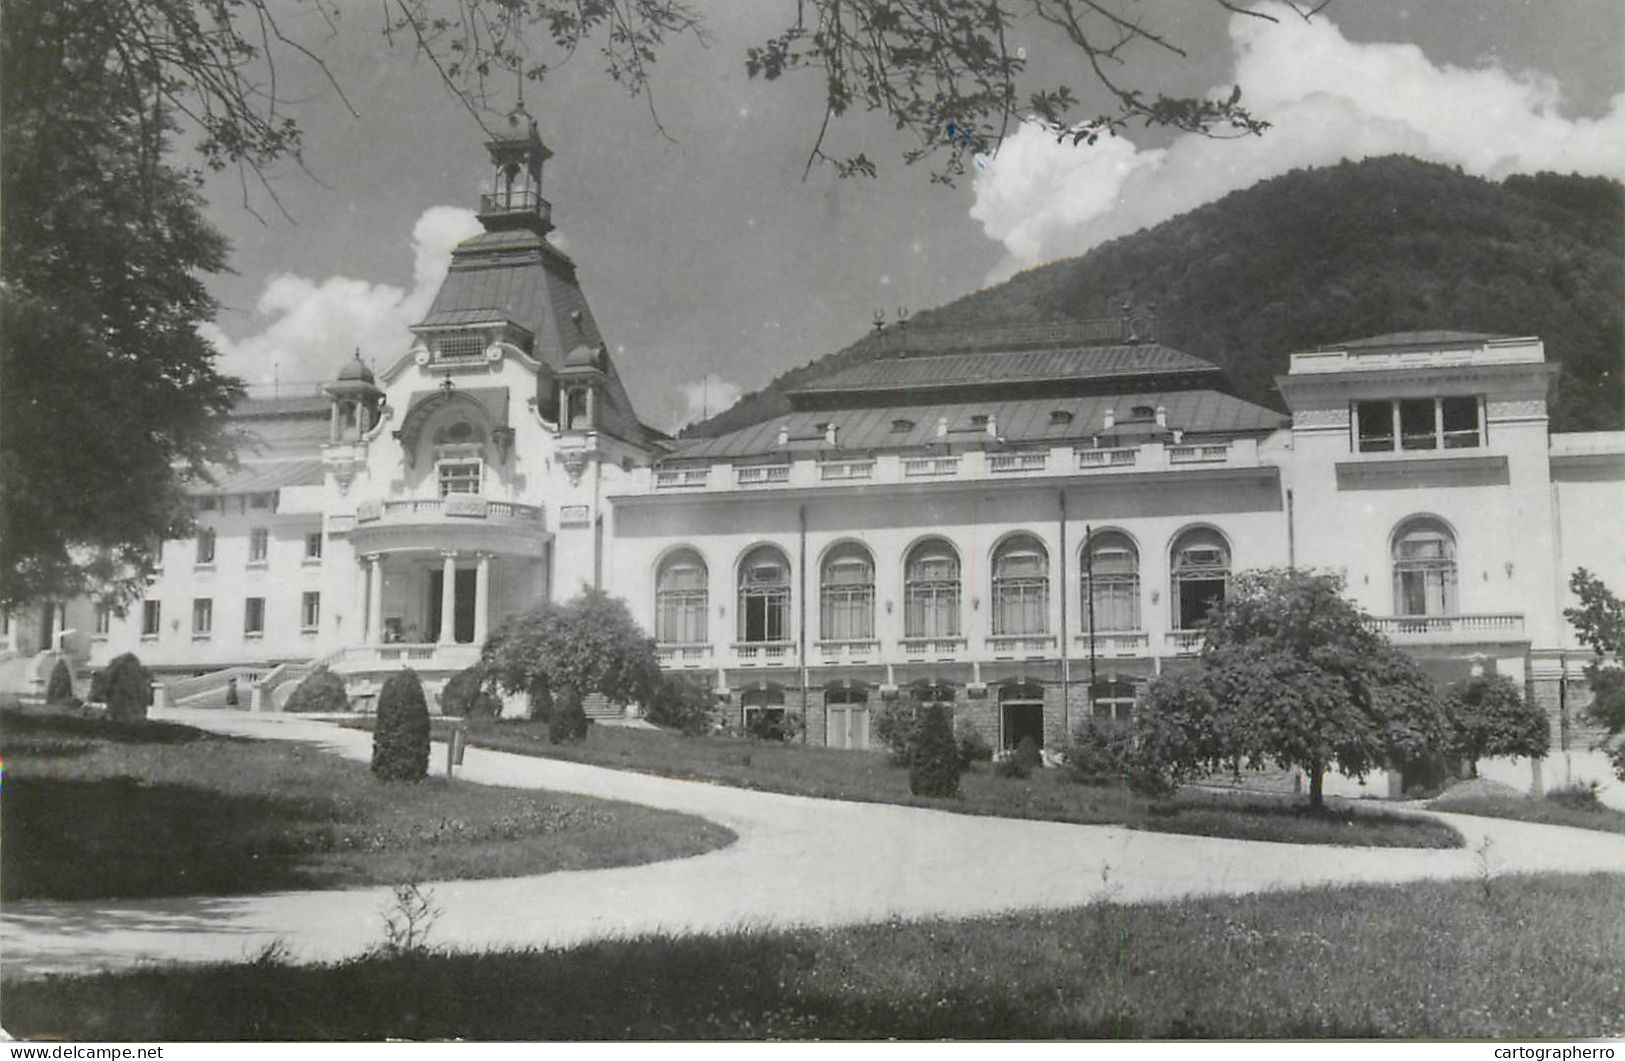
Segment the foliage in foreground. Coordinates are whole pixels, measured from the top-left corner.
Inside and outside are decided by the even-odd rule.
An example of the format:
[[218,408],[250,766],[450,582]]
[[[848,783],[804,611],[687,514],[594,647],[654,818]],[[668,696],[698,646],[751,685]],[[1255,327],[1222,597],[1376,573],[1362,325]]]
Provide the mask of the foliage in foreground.
[[349,699],[343,679],[325,666],[317,666],[299,683],[285,705],[285,711],[296,713],[342,713],[349,710]]
[[1449,693],[1444,701],[1451,732],[1451,752],[1472,761],[1475,777],[1478,759],[1489,757],[1543,757],[1550,748],[1550,724],[1545,712],[1537,703],[1526,700],[1520,687],[1508,677],[1500,674],[1486,674],[1472,679]]
[[738,1039],[1573,1038],[1618,1035],[1625,1026],[1625,876],[1591,875],[1410,883],[1020,914],[976,920],[899,922],[848,928],[599,942],[565,950],[376,956],[324,967],[277,963],[165,968],[7,983],[7,1029],[22,1036],[51,1032],[86,1039]]
[[412,669],[405,669],[390,676],[380,693],[374,730],[371,768],[374,775],[385,781],[419,781],[427,775],[431,732],[430,719],[420,680]]
[[939,798],[950,798],[959,796],[960,763],[959,754],[946,705],[929,703],[919,711],[909,766],[909,785],[912,795]]
[[644,717],[646,721],[691,736],[699,736],[710,731],[715,722],[712,692],[684,675],[675,673],[663,673],[645,708]]
[[579,697],[597,691],[614,703],[647,702],[659,685],[661,674],[653,640],[639,627],[623,600],[590,588],[563,604],[546,601],[511,619],[490,635],[482,649],[481,666],[489,679],[506,692],[527,694],[535,717],[548,718],[556,695],[569,688]]
[[1586,675],[1594,698],[1587,711],[1590,718],[1605,731],[1602,747],[1608,747],[1618,777],[1625,781],[1625,603],[1583,567],[1571,575],[1570,589],[1579,598],[1580,606],[1566,609],[1564,615],[1575,628],[1581,641],[1593,648],[1594,658],[1587,664]]
[[441,713],[446,717],[496,718],[501,716],[502,702],[490,690],[490,683],[482,667],[477,663],[455,675],[446,682],[440,694]]
[[1369,627],[1365,614],[1343,595],[1339,576],[1292,570],[1267,569],[1240,573],[1210,617],[1198,667],[1155,684],[1138,714],[1139,739],[1166,765],[1177,782],[1206,772],[1273,767],[1302,770],[1309,780],[1310,806],[1323,806],[1324,772],[1334,767],[1346,776],[1359,778],[1376,768],[1394,768],[1442,750],[1449,737],[1448,722],[1427,678],[1410,658]]
[[109,717],[115,720],[127,722],[145,720],[153,698],[151,674],[133,653],[124,653],[112,660],[102,673],[100,692],[106,704]]
[[193,728],[157,721],[123,723],[56,713],[7,711],[0,721],[0,752],[5,761],[4,813],[0,815],[0,900],[37,899],[74,900],[261,893],[294,889],[354,887],[426,879],[478,879],[651,862],[701,853],[730,843],[729,830],[692,816],[561,793],[520,790],[430,778],[412,786],[379,785],[365,766],[305,744],[220,737]]

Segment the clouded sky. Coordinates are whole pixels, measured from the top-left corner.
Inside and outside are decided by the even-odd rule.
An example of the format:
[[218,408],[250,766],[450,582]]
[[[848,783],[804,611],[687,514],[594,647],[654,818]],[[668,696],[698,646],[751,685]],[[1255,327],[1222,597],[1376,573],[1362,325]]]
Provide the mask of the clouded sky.
[[[581,281],[642,416],[669,429],[861,336],[876,309],[926,309],[1035,264],[1073,255],[1289,169],[1400,151],[1490,177],[1546,169],[1625,176],[1625,8],[1618,0],[1337,0],[1310,25],[1290,15],[1273,26],[1191,0],[1143,0],[1139,7],[1187,49],[1187,60],[1144,49],[1130,68],[1135,84],[1189,94],[1241,84],[1247,105],[1275,124],[1262,138],[1226,142],[1139,132],[1089,148],[1062,147],[1034,128],[1019,132],[987,166],[952,189],[930,184],[924,169],[905,167],[883,121],[838,131],[837,148],[865,150],[883,166],[879,180],[841,180],[823,169],[801,178],[822,107],[816,78],[766,84],[745,78],[743,50],[779,30],[794,8],[787,0],[714,0],[700,5],[715,38],[705,47],[684,40],[659,59],[654,100],[673,143],[656,131],[643,102],[626,97],[582,53],[526,93],[554,157],[543,176],[560,243],[577,262]],[[229,369],[254,382],[328,379],[356,347],[381,366],[409,348],[407,326],[427,308],[453,244],[478,229],[470,209],[487,174],[481,128],[402,44],[391,50],[357,4],[355,18],[329,38],[325,27],[288,22],[322,51],[359,116],[352,116],[313,70],[280,70],[305,129],[312,177],[292,170],[275,181],[292,223],[251,190],[252,215],[234,173],[209,179],[210,216],[233,242],[235,274],[212,283],[225,308],[212,332]],[[1084,75],[1067,75],[1068,50],[1037,26],[1017,25],[1013,45],[1027,48],[1031,65],[1086,91]],[[1105,106],[1083,91],[1085,113]]]

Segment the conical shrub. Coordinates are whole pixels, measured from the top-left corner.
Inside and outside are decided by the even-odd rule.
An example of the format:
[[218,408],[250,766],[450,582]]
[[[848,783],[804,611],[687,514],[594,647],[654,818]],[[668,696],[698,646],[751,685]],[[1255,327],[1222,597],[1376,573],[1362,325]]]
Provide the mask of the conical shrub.
[[46,690],[46,702],[54,704],[65,703],[73,698],[74,694],[71,675],[65,660],[58,658],[50,674]]
[[371,768],[375,775],[384,781],[418,781],[427,775],[430,747],[430,719],[420,679],[411,669],[405,669],[391,676],[386,682],[379,697],[375,727]]
[[104,673],[104,693],[108,717],[118,721],[144,721],[152,701],[151,674],[133,653],[124,653],[110,662]]
[[910,789],[914,795],[945,798],[958,796],[960,769],[959,755],[947,707],[941,703],[922,706],[910,761]]

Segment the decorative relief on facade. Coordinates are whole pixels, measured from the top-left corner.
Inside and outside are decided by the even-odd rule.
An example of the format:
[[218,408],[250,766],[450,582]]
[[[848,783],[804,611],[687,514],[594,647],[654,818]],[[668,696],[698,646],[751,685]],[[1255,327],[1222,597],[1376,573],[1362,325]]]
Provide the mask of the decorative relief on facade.
[[1501,399],[1487,401],[1487,418],[1492,421],[1499,420],[1511,420],[1546,419],[1546,401],[1542,398],[1530,398],[1526,399]]
[[1293,416],[1293,425],[1295,429],[1319,430],[1346,429],[1349,424],[1349,410],[1346,404],[1341,405],[1297,410]]

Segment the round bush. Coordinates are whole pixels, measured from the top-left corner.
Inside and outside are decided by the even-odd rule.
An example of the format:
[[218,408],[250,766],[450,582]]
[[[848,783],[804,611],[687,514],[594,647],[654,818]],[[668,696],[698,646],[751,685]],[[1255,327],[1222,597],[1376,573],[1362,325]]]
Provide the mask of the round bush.
[[73,699],[74,693],[71,675],[65,659],[57,659],[49,677],[45,696],[47,703],[56,704],[65,703]]
[[102,690],[109,718],[119,721],[140,721],[145,719],[152,701],[151,674],[133,653],[125,653],[112,660],[104,672]]
[[918,710],[913,701],[897,699],[885,702],[874,718],[873,731],[875,737],[887,747],[891,764],[895,766],[908,766],[911,760]]
[[481,718],[497,718],[501,715],[502,703],[489,689],[484,670],[477,663],[454,676],[445,684],[440,695],[440,706],[443,714],[452,717]]
[[646,708],[644,717],[650,723],[693,736],[705,734],[713,727],[713,701],[711,692],[685,676],[676,674],[663,674]]
[[957,797],[959,793],[959,754],[947,708],[944,704],[932,704],[921,710],[910,759],[910,790],[914,795],[943,798]]
[[375,727],[371,768],[375,775],[384,781],[418,781],[427,775],[430,746],[430,719],[420,680],[413,670],[407,669],[396,673],[387,680],[380,694]]
[[1069,778],[1078,783],[1095,786],[1117,785],[1123,783],[1132,771],[1133,741],[1129,726],[1091,717],[1084,720],[1075,733],[1073,743],[1066,753],[1065,760]]
[[318,666],[298,685],[286,703],[285,710],[294,713],[341,713],[349,710],[349,700],[343,680],[325,666]]
[[555,744],[578,742],[586,737],[590,722],[584,711],[580,693],[571,686],[563,686],[555,693],[553,707],[548,723],[549,742]]
[[1474,762],[1474,774],[1477,759],[1499,757],[1542,757],[1549,751],[1550,725],[1545,712],[1537,703],[1526,701],[1519,685],[1504,675],[1489,674],[1474,678],[1446,696],[1446,711],[1453,730],[1453,747],[1457,754]]

